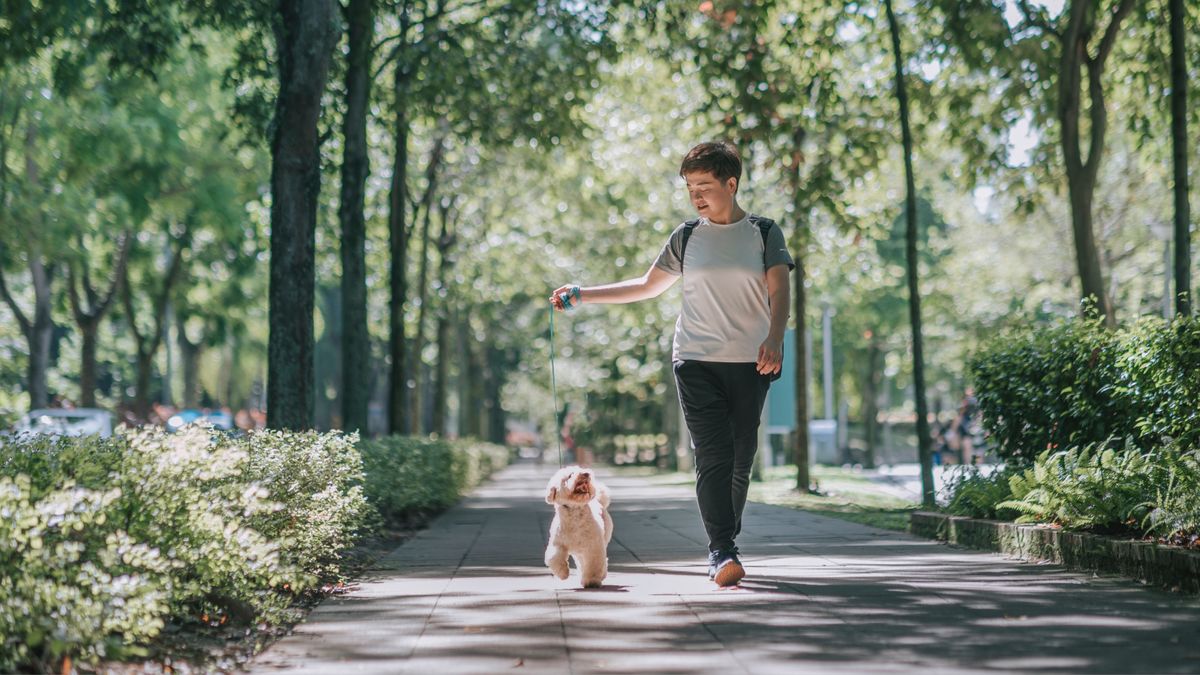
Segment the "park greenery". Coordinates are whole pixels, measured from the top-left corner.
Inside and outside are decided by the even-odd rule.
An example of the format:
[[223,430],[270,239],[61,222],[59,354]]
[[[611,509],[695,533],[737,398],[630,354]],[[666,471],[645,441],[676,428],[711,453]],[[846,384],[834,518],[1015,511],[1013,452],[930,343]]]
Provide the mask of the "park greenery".
[[[115,411],[128,426],[111,439],[0,439],[0,669],[62,667],[64,660],[136,657],[169,625],[280,618],[296,596],[344,573],[344,551],[362,536],[442,509],[509,458],[497,442],[554,443],[558,421],[599,460],[611,459],[634,438],[651,440],[644,462],[670,460],[682,436],[669,360],[679,289],[635,306],[585,307],[550,321],[549,289],[640,276],[690,207],[677,170],[685,151],[700,140],[730,138],[746,160],[739,202],[782,223],[796,265],[791,316],[798,344],[832,312],[832,406],[863,431],[854,455],[870,468],[881,455],[881,419],[915,426],[927,504],[933,500],[929,425],[952,414],[966,385],[977,388],[983,422],[1005,468],[961,475],[949,497],[952,511],[1186,540],[1197,533],[1200,372],[1188,166],[1198,166],[1200,109],[1186,93],[1200,65],[1200,5],[1179,0],[845,0],[510,0],[178,0],[89,3],[13,0],[0,10],[0,427],[30,410],[66,404]],[[823,470],[810,475],[806,424],[789,436],[790,469],[773,469],[759,493],[811,507]],[[177,407],[244,411],[246,437],[151,428]],[[813,419],[826,373],[797,353],[784,362],[810,395],[796,397],[797,420]]]
[[1200,320],[1179,318],[1169,323],[1150,317],[1121,330],[1107,330],[1099,318],[1039,328],[1022,328],[993,338],[971,361],[972,380],[978,383],[983,420],[1006,466],[987,475],[977,470],[962,473],[947,487],[949,512],[982,518],[1015,518],[1020,522],[1046,522],[1077,529],[1154,537],[1164,541],[1195,546],[1200,539],[1200,384]]
[[397,439],[366,442],[342,433],[259,431],[237,439],[194,426],[172,435],[151,428],[107,439],[41,438],[7,442],[0,466],[0,670],[13,671],[70,669],[69,662],[143,658],[165,642],[167,655],[178,632],[227,626],[244,628],[295,620],[295,603],[324,584],[345,578],[350,546],[387,528],[411,524],[451,503],[509,461],[507,448],[476,443]]
[[[747,159],[742,202],[783,222],[798,268],[792,316],[803,334],[825,306],[834,311],[835,397],[865,433],[864,464],[874,464],[881,415],[922,422],[953,407],[969,377],[966,358],[997,330],[1099,313],[1109,328],[1190,308],[1192,252],[1180,166],[1197,153],[1176,131],[1197,116],[1195,105],[1174,112],[1200,50],[1172,37],[1176,26],[1195,25],[1195,6],[1136,2],[807,3],[803,2],[524,2],[321,0],[262,3],[182,1],[149,6],[14,2],[0,19],[5,46],[0,65],[0,292],[0,407],[8,421],[25,410],[63,401],[118,410],[130,423],[153,419],[156,404],[265,409],[268,426],[505,438],[512,419],[552,429],[546,291],[566,281],[594,282],[639,275],[689,207],[676,175],[679,158],[698,139],[731,137]],[[656,303],[586,309],[562,319],[558,356],[562,388],[586,442],[601,458],[613,453],[613,434],[680,434],[667,362],[677,290]],[[798,356],[787,363],[819,396],[822,379]],[[792,441],[796,458],[808,452],[802,424]],[[799,396],[799,419],[816,414]]]

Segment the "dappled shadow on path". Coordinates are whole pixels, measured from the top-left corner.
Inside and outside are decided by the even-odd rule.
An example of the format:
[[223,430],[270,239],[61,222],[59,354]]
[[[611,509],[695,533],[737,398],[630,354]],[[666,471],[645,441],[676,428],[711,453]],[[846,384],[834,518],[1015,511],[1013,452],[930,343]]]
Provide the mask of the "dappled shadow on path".
[[492,672],[513,667],[536,672],[615,672],[619,673],[945,671],[974,672],[1200,672],[1200,602],[1109,578],[1092,579],[1051,566],[1030,565],[788,509],[753,505],[740,543],[749,576],[738,588],[721,590],[707,580],[697,513],[688,492],[634,485],[612,506],[618,532],[610,548],[610,576],[600,589],[580,589],[577,575],[564,582],[551,577],[539,560],[550,515],[529,488],[508,482],[462,505],[433,527],[424,546],[401,547],[355,596],[323,604],[312,618],[321,638],[312,655],[364,663],[381,672]]

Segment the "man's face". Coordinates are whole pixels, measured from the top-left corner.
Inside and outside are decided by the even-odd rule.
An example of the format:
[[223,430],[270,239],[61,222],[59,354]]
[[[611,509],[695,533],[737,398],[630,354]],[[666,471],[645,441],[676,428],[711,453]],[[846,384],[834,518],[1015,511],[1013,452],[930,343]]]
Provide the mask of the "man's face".
[[705,171],[688,173],[684,176],[692,205],[701,216],[708,217],[727,214],[735,196],[737,183],[736,179],[730,178],[723,182],[717,179],[712,173]]

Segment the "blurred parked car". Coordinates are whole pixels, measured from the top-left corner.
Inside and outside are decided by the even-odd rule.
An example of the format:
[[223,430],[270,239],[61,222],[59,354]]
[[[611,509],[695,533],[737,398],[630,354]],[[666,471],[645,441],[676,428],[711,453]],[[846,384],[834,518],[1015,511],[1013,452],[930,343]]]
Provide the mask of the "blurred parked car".
[[26,414],[11,430],[16,435],[86,436],[96,434],[103,438],[111,437],[113,427],[113,415],[105,410],[92,408],[56,409],[35,409]]
[[234,421],[232,415],[222,410],[214,410],[184,409],[171,416],[166,423],[166,427],[169,432],[173,433],[188,424],[208,425],[219,431],[227,431],[234,428]]

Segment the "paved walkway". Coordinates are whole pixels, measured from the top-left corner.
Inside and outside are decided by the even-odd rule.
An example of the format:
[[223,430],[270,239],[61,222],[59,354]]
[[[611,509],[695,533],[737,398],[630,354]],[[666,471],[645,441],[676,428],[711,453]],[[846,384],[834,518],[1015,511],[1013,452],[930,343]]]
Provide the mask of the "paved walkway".
[[541,564],[551,512],[540,493],[553,467],[513,466],[380,561],[354,594],[324,601],[292,635],[272,646],[252,664],[257,673],[580,673],[1099,672],[1200,673],[1200,600],[1144,588],[1121,579],[1089,577],[1052,566],[1032,565],[780,507],[749,504],[740,545],[749,575],[739,588],[720,590],[706,579],[705,542],[691,489],[599,474],[612,490],[615,531],[606,586],[591,591],[578,588],[578,574],[559,582]]

